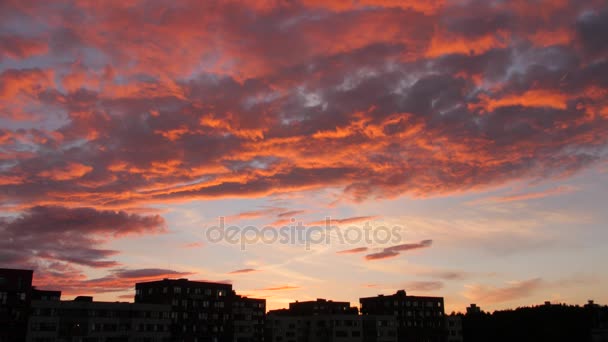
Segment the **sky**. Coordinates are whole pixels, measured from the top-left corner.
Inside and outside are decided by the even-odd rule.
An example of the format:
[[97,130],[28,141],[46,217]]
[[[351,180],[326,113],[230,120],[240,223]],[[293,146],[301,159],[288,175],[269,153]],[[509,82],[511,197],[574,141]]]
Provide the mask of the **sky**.
[[581,305],[589,299],[608,304],[606,264],[608,257],[608,34],[608,8],[605,1],[529,0],[497,1],[438,0],[148,1],[4,1],[0,1],[0,267],[33,269],[36,287],[63,290],[63,298],[93,294],[97,300],[133,300],[135,282],[172,278],[228,282],[241,294],[267,299],[269,309],[285,307],[290,301],[323,298],[358,303],[358,298],[404,290],[410,295],[445,296],[446,311],[461,311],[472,302],[489,311],[552,301]]

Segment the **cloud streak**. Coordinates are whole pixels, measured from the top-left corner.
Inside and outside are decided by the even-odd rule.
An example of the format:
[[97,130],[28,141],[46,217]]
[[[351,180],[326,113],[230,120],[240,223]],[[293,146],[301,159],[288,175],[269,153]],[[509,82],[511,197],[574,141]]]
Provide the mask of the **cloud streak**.
[[346,250],[342,250],[335,253],[339,254],[355,254],[365,252],[369,250],[369,248],[367,247],[359,247],[357,248],[350,249]]
[[340,219],[330,218],[323,221],[315,221],[307,224],[312,226],[314,225],[316,226],[323,225],[327,224],[329,222],[330,225],[336,224],[337,225],[342,225],[353,224],[363,222],[367,222],[376,218],[378,218],[378,216],[358,216],[354,217],[344,218]]
[[365,258],[367,260],[376,260],[392,258],[399,256],[403,252],[419,249],[428,248],[432,247],[432,240],[424,240],[417,243],[413,243],[397,245],[385,248],[381,252],[373,253],[366,255]]
[[269,287],[258,289],[260,291],[278,291],[295,290],[300,288],[299,286],[283,285],[282,286],[270,287]]
[[241,274],[245,274],[249,273],[258,272],[258,270],[251,268],[248,268],[244,269],[240,269],[229,272],[228,274],[236,274],[234,275]]

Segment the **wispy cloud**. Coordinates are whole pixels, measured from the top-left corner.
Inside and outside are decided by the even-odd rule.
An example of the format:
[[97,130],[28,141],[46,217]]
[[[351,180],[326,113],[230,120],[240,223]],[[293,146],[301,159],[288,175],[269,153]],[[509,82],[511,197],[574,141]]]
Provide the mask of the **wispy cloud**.
[[185,248],[199,248],[205,245],[201,242],[190,242],[192,243],[187,243],[182,246]]
[[339,254],[355,254],[364,252],[368,251],[369,248],[367,247],[359,247],[357,248],[350,249],[346,250],[342,250],[335,253]]
[[258,289],[260,291],[278,291],[293,290],[301,288],[299,286],[283,285],[282,286],[270,287]]
[[377,218],[380,216],[358,216],[354,217],[344,218],[341,219],[331,218],[321,221],[316,221],[308,223],[308,225],[315,226],[324,225],[328,222],[332,225],[341,225],[352,224],[362,222],[366,222]]
[[306,213],[306,210],[293,210],[289,211],[283,212],[277,215],[277,217],[284,218],[290,218],[301,214]]
[[432,240],[424,240],[417,243],[403,244],[384,248],[381,252],[369,254],[365,256],[365,260],[375,260],[391,258],[398,256],[402,252],[418,249],[427,248],[431,247],[432,243]]
[[562,195],[578,191],[579,190],[577,187],[565,185],[542,191],[517,193],[509,195],[492,197],[479,199],[468,203],[473,204],[477,204],[490,202],[497,203],[503,203],[525,201],[545,198],[549,197]]
[[279,214],[285,210],[285,209],[277,207],[272,207],[266,208],[261,209],[242,212],[226,217],[227,220],[237,220],[256,219],[265,217],[272,216]]
[[246,268],[244,269],[240,269],[229,272],[228,274],[244,274],[249,273],[258,272],[259,270],[251,268]]

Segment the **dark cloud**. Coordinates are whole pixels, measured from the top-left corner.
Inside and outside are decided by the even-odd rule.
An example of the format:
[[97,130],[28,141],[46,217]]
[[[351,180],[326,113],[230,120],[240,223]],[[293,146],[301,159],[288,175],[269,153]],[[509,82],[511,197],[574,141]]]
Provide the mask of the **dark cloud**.
[[365,260],[374,260],[385,259],[394,257],[398,256],[402,252],[418,249],[431,247],[432,243],[432,240],[424,240],[417,243],[413,243],[397,245],[385,248],[380,252],[369,254],[365,256]]
[[608,37],[604,33],[608,31],[608,7],[600,11],[592,11],[584,13],[578,20],[576,24],[578,36],[586,50],[594,55],[607,52],[608,50]]
[[180,277],[185,276],[191,274],[186,272],[178,272],[173,270],[153,268],[148,268],[144,269],[120,269],[113,272],[114,277],[122,279],[143,278],[165,277],[169,276],[176,277]]
[[13,58],[24,58],[44,53],[48,50],[46,44],[42,39],[30,39],[23,37],[12,35],[0,35],[0,57],[3,55]]
[[119,264],[107,258],[117,255],[118,251],[96,248],[109,238],[117,238],[128,235],[138,234],[160,233],[165,231],[165,222],[160,216],[156,215],[143,216],[122,211],[98,210],[91,208],[70,208],[54,206],[36,206],[28,209],[14,217],[5,217],[0,220],[0,228],[3,238],[0,244],[0,258],[15,265],[24,264],[39,259],[54,261],[61,261],[79,265],[100,268],[113,267]]
[[292,210],[284,212],[283,212],[277,215],[277,217],[282,218],[290,218],[297,215],[302,214],[306,212],[305,210]]

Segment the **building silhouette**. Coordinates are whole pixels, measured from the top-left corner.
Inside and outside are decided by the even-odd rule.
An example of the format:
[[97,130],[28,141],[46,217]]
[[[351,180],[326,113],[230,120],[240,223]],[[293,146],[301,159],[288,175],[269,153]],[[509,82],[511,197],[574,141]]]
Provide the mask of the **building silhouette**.
[[444,301],[442,297],[413,296],[408,296],[404,290],[400,290],[392,295],[379,295],[375,297],[360,298],[361,310],[361,315],[376,315],[393,316],[397,324],[397,333],[399,341],[415,342],[446,342],[447,334],[444,309]]
[[21,341],[25,340],[27,328],[27,323],[31,299],[33,270],[24,270],[0,268],[0,341]]
[[33,271],[0,268],[0,342],[172,342],[177,341],[214,342],[386,342],[409,341],[431,342],[524,341],[561,341],[608,342],[608,306],[601,306],[590,300],[585,306],[574,306],[547,302],[538,306],[488,312],[473,304],[466,309],[466,314],[445,315],[443,297],[409,296],[403,289],[392,295],[360,298],[360,310],[347,302],[322,299],[292,302],[287,309],[272,310],[266,313],[266,300],[240,296],[227,284],[177,279],[167,279],[136,284],[135,303],[94,301],[92,296],[80,296],[72,300],[61,300],[61,291],[40,290],[31,286]]
[[[164,279],[159,281],[136,283],[135,303],[158,304],[170,305],[171,309],[171,335],[172,341],[194,342],[205,342],[260,341],[263,337],[264,315],[259,313],[265,312],[265,299],[254,299],[238,296],[233,292],[231,284],[194,281],[186,279]],[[236,317],[232,315],[236,307]]]
[[530,307],[523,307],[512,310],[502,310],[491,313],[481,311],[468,311],[466,315],[462,315],[464,341],[468,342],[495,341],[500,342],[505,341],[561,341],[604,342],[608,341],[608,307],[596,305],[592,302],[584,306],[576,306],[560,304],[553,304],[547,302],[542,305]]
[[482,311],[480,307],[479,307],[475,304],[470,304],[470,306],[466,308],[467,315],[468,314],[474,314],[481,313]]
[[266,300],[262,299],[250,298],[237,295],[233,292],[232,311],[232,315],[234,327],[233,330],[234,336],[233,340],[236,342],[260,342],[264,341],[264,336],[266,309]]
[[27,342],[47,342],[66,341],[99,342],[111,341],[118,342],[170,342],[170,306],[166,305],[129,303],[123,302],[95,302],[91,296],[80,296],[70,301],[62,301],[57,295],[58,291],[36,291],[36,295],[31,304],[31,312],[29,320]]
[[463,342],[464,339],[463,336],[462,318],[461,315],[452,314],[447,316],[446,317],[447,339],[448,342]]
[[314,341],[327,342],[361,342],[365,341],[374,342],[395,342],[397,337],[395,321],[392,316],[377,316],[373,315],[365,316],[359,316],[357,307],[351,307],[350,303],[321,299],[313,301],[295,302],[289,304],[289,309],[275,310],[268,312],[266,322],[267,331],[266,342],[310,342]]

